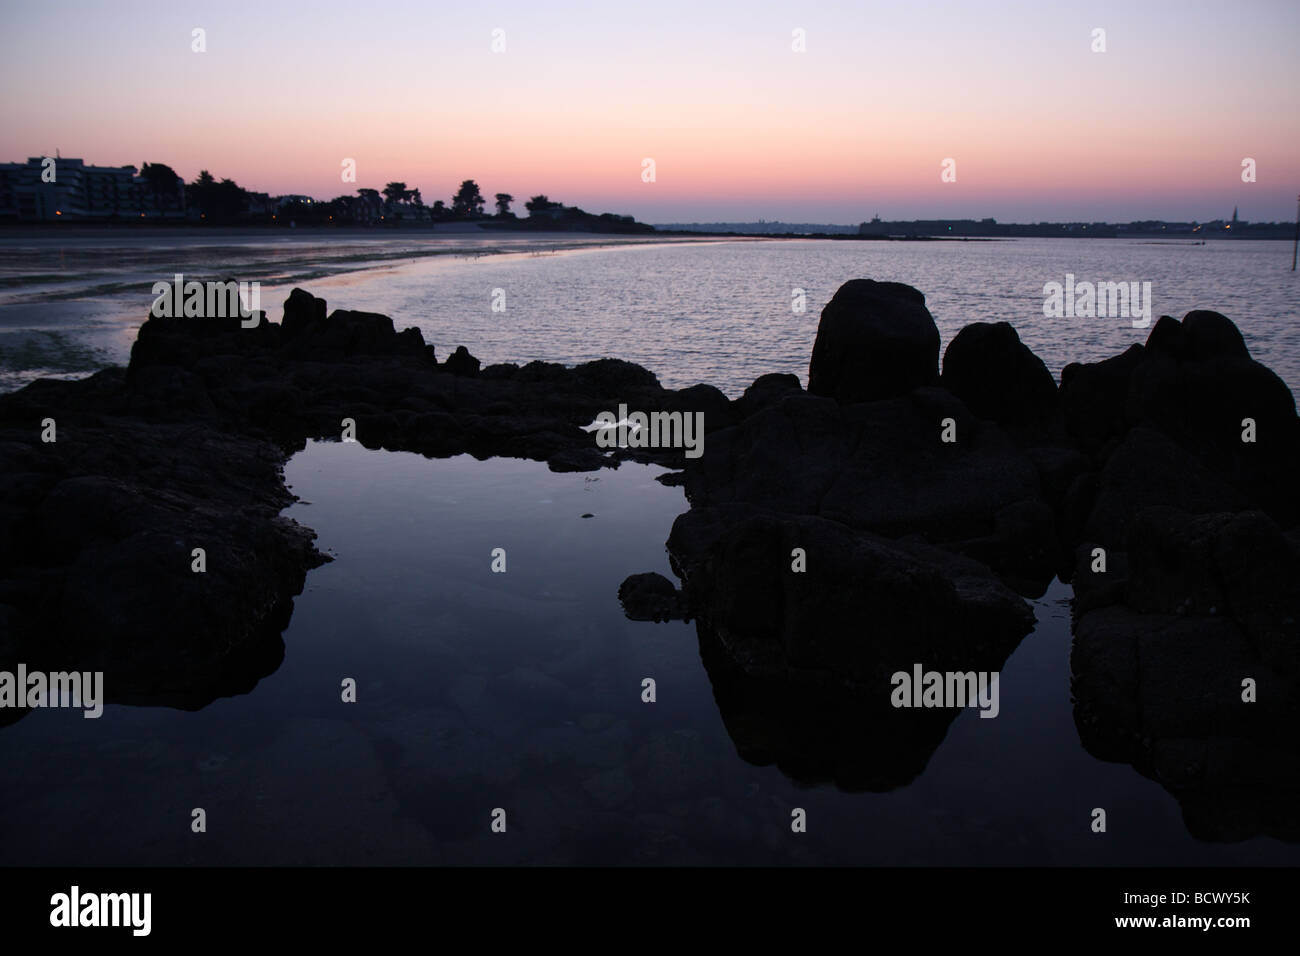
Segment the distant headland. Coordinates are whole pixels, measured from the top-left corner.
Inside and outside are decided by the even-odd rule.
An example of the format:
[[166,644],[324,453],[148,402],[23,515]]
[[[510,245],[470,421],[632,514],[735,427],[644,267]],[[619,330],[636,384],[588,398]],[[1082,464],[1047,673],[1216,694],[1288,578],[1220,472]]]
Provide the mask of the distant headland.
[[1235,208],[1230,219],[1177,222],[1158,220],[1143,220],[1124,223],[1077,222],[1001,223],[992,218],[975,219],[883,220],[878,217],[858,225],[795,223],[763,220],[745,223],[660,223],[655,228],[661,231],[752,236],[893,239],[950,238],[1021,238],[1025,237],[1167,239],[1183,240],[1226,239],[1291,239],[1296,226],[1289,222],[1252,223],[1240,220]]

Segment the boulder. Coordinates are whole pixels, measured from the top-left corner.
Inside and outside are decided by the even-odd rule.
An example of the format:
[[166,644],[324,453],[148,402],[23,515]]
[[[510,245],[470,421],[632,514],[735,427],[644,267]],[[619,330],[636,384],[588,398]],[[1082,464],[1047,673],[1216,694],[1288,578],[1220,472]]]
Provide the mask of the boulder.
[[453,375],[461,377],[472,377],[477,376],[480,368],[480,361],[469,353],[463,345],[458,347],[445,361],[442,367]]
[[1195,361],[1222,358],[1237,358],[1248,359],[1250,355],[1242,334],[1232,321],[1218,312],[1207,310],[1195,310],[1184,316],[1183,327],[1186,359]]
[[[776,513],[819,516],[891,538],[918,532],[931,541],[994,563],[995,569],[1042,584],[1051,580],[1059,559],[1052,509],[1043,498],[1035,464],[997,425],[975,418],[955,396],[940,388],[927,388],[898,399],[842,406],[830,399],[794,391],[730,428],[711,435],[707,452],[698,462],[688,462],[686,489],[692,504],[746,503]],[[944,419],[953,420],[956,442],[943,442]]]
[[810,363],[808,393],[830,397],[844,404],[901,396],[914,388],[934,384],[938,378],[939,332],[925,304],[924,295],[912,287],[898,283],[859,279],[844,283],[822,311]]
[[286,336],[293,337],[308,332],[324,323],[326,318],[326,301],[311,294],[300,288],[294,288],[284,302],[282,326]]
[[744,504],[692,509],[676,519],[667,545],[674,568],[683,579],[690,607],[718,637],[738,666],[751,676],[810,674],[844,685],[870,685],[887,693],[889,674],[912,666],[921,647],[929,650],[935,663],[958,656],[963,649],[993,647],[1008,653],[1033,626],[1033,610],[981,563],[934,548],[917,538],[897,542],[812,515],[773,514]]
[[941,384],[963,401],[976,416],[1001,423],[1016,425],[1042,425],[1051,421],[1059,409],[1059,398],[1056,383],[1043,361],[1021,342],[1014,328],[1008,322],[967,324],[953,339],[944,354]]
[[685,618],[686,610],[681,594],[670,580],[656,572],[629,575],[620,585],[618,595],[626,616],[631,620],[642,621],[666,621]]

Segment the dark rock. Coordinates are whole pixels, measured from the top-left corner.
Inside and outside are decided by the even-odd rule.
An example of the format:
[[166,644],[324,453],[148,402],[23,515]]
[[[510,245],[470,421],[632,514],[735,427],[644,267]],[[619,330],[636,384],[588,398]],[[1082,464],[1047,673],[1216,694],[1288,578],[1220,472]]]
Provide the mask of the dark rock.
[[326,317],[326,301],[298,288],[294,288],[284,302],[284,307],[282,325],[285,336],[294,337],[320,327],[324,324]]
[[1196,514],[1249,507],[1249,501],[1176,443],[1154,428],[1134,428],[1111,456],[1098,479],[1096,495],[1084,531],[1084,537],[1113,549],[1127,550],[1129,528],[1138,512],[1153,505],[1168,505]]
[[716,387],[705,384],[699,384],[674,392],[666,392],[662,403],[663,411],[698,411],[704,414],[704,432],[709,433],[721,428],[729,427],[737,420],[731,401]]
[[[740,504],[693,509],[676,520],[668,544],[674,567],[683,575],[687,597],[698,620],[700,650],[725,724],[742,758],[760,765],[773,763],[802,785],[829,781],[844,789],[884,791],[906,784],[922,771],[959,709],[898,709],[892,703],[893,674],[921,665],[927,670],[995,673],[1033,623],[1033,611],[979,563],[930,547],[919,540],[891,541],[816,517],[768,514]],[[794,549],[802,549],[802,570],[796,570]]]
[[1164,505],[1139,512],[1130,535],[1129,559],[1132,565],[1127,604],[1142,614],[1179,614],[1229,618],[1240,628],[1263,663],[1278,672],[1300,676],[1300,608],[1300,553],[1271,518],[1259,511],[1192,515]]
[[661,387],[656,376],[641,366],[626,361],[607,358],[576,365],[571,372],[572,376],[581,386],[594,393],[607,396],[634,395],[649,390],[659,390]]
[[1126,552],[1106,549],[1094,542],[1085,542],[1079,545],[1075,555],[1075,566],[1071,580],[1074,592],[1073,611],[1076,618],[1096,609],[1124,603],[1128,593],[1128,556]]
[[1019,338],[1013,327],[1007,321],[994,324],[976,323],[964,327],[953,339],[944,354],[941,384],[963,401],[976,416],[1004,424],[1041,425],[1051,421],[1059,409],[1059,397],[1055,381],[1045,365]]
[[1234,358],[1249,359],[1249,353],[1243,337],[1234,323],[1222,314],[1207,310],[1196,310],[1187,314],[1182,322],[1187,360],[1207,360],[1221,358]]
[[616,466],[617,462],[604,454],[600,449],[592,447],[567,448],[552,455],[547,459],[548,469],[554,472],[585,472],[598,470],[602,468]]
[[1182,806],[1187,828],[1201,840],[1236,841],[1265,833],[1285,840],[1300,840],[1300,748],[1292,731],[1300,714],[1300,595],[1293,583],[1300,577],[1300,537],[1287,536],[1269,516],[1257,511],[1194,514],[1158,503],[1135,512],[1128,530],[1128,552],[1110,551],[1105,574],[1091,572],[1089,547],[1080,547],[1075,584],[1075,629],[1071,665],[1076,727],[1087,750],[1102,759],[1128,762],[1171,792]]
[[917,387],[934,384],[938,378],[939,333],[921,292],[901,283],[856,279],[843,284],[823,310],[811,358],[808,391],[813,395],[831,397],[842,403],[860,402],[900,396]]
[[797,376],[786,373],[770,373],[761,376],[755,380],[735,402],[736,416],[738,420],[746,418],[792,395],[802,394],[803,390]]
[[[693,508],[675,521],[668,545],[674,567],[684,580],[690,606],[715,634],[740,668],[751,676],[781,676],[799,672],[819,673],[840,684],[888,687],[888,674],[912,665],[918,647],[992,646],[1011,649],[1033,625],[1033,611],[983,565],[913,540],[895,542],[814,516],[772,514],[742,504],[714,508]],[[795,549],[802,549],[806,571],[795,570]]]
[[1166,357],[1179,362],[1186,356],[1183,325],[1168,315],[1159,318],[1148,337],[1145,347],[1149,353]]
[[442,367],[453,375],[465,377],[472,377],[478,375],[480,367],[480,361],[470,354],[463,345],[457,347],[455,351],[447,358]]
[[[1212,311],[1189,312],[1181,325],[1165,315],[1152,331],[1146,347],[1134,346],[1120,357],[1089,365],[1070,365],[1062,373],[1062,395],[1067,431],[1101,464],[1125,444],[1131,429],[1143,428],[1142,443],[1148,445],[1153,430],[1166,438],[1160,445],[1194,470],[1203,492],[1180,490],[1181,500],[1170,502],[1194,511],[1259,507],[1286,528],[1300,523],[1300,501],[1293,491],[1300,483],[1300,425],[1291,391],[1274,373],[1249,357],[1242,335],[1228,318]],[[1141,456],[1171,482],[1176,482],[1176,468],[1156,462],[1149,450]],[[1122,508],[1129,513],[1150,500],[1135,500]],[[1229,497],[1213,501],[1224,487],[1231,489]],[[1254,441],[1243,440],[1248,427],[1253,428]]]
[[1127,431],[1129,423],[1125,413],[1131,372],[1146,358],[1144,346],[1132,345],[1123,354],[1095,363],[1070,363],[1062,370],[1060,394],[1067,431],[1087,453],[1103,456]]
[[[345,418],[355,422],[360,444],[440,456],[505,454],[545,461],[562,470],[612,466],[581,427],[622,398],[644,409],[704,410],[725,424],[730,414],[726,397],[706,386],[668,393],[646,369],[619,361],[591,362],[580,371],[534,363],[513,372],[474,377],[478,362],[462,347],[448,364],[469,375],[442,374],[417,330],[396,331],[387,316],[339,310],[325,317],[323,302],[298,289],[286,300],[286,327],[268,322],[244,329],[239,319],[150,319],[140,328],[129,369],[107,369],[80,381],[40,381],[0,399],[0,606],[6,608],[0,670],[20,660],[37,669],[103,669],[109,701],[200,707],[217,696],[247,692],[283,658],[282,630],[308,570],[326,559],[312,547],[312,533],[278,516],[292,500],[282,484],[285,457],[313,438],[339,439]],[[58,421],[58,443],[41,444],[39,422],[48,415]],[[681,468],[682,450],[660,449],[645,458]],[[207,572],[190,570],[194,547],[206,549]]]
[[[1226,617],[1140,614],[1120,604],[1086,613],[1077,621],[1071,659],[1075,721],[1084,747],[1099,759],[1127,762],[1171,792],[1181,804],[1188,831],[1201,840],[1236,841],[1264,834],[1291,841],[1300,839],[1300,751],[1291,732],[1300,713],[1296,676],[1278,673],[1260,658],[1240,628]],[[1243,700],[1243,679],[1257,681],[1258,700]]]
[[644,621],[664,621],[686,619],[686,609],[680,593],[668,579],[657,573],[649,572],[629,576],[620,585],[618,595],[626,616],[631,620]]
[[[1060,559],[1051,506],[1043,500],[1034,463],[996,426],[973,417],[961,402],[942,389],[920,389],[904,398],[846,406],[804,393],[795,393],[711,437],[709,449],[700,461],[688,464],[686,493],[695,506],[741,502],[778,513],[819,516],[890,537],[919,532],[930,540],[985,560],[1008,562],[1000,570],[1039,582],[1034,591],[1050,580]],[[957,442],[942,442],[943,421],[950,417],[955,423]]]

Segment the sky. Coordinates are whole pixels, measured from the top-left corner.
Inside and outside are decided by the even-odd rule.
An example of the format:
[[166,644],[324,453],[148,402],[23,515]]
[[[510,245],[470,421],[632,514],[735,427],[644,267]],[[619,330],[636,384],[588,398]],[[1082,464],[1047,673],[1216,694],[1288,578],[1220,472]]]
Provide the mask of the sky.
[[[473,178],[485,194],[534,195],[651,222],[773,220],[854,224],[877,214],[886,219],[993,217],[1006,222],[1218,219],[1291,220],[1300,188],[1300,7],[1298,0],[947,3],[922,0],[651,2],[309,2],[23,2],[0,0],[0,162],[55,154],[104,165],[168,163],[188,182],[203,168],[252,190],[328,198],[397,180],[420,189],[425,203],[449,199],[463,179]],[[355,161],[356,182],[343,181],[345,160]],[[1255,182],[1242,182],[1246,159],[1254,160]]]

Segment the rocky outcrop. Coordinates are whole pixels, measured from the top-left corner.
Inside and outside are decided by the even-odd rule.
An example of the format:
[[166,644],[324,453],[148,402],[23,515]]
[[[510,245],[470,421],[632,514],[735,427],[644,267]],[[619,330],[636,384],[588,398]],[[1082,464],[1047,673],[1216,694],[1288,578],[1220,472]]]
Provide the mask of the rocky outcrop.
[[[313,546],[314,533],[278,515],[293,500],[282,484],[283,452],[269,443],[194,425],[155,423],[62,409],[56,414],[57,442],[19,441],[11,421],[0,432],[0,467],[6,491],[0,498],[0,605],[6,606],[8,625],[0,642],[0,669],[12,671],[18,661],[38,671],[104,671],[108,701],[150,702],[197,710],[217,697],[246,692],[280,664],[285,650],[280,636],[308,570],[327,560]],[[122,376],[116,371],[98,376],[94,389]],[[19,718],[21,711],[3,710],[0,722]]]
[[[1293,400],[1283,382],[1251,358],[1236,326],[1218,313],[1194,312],[1181,323],[1163,317],[1145,344],[1102,362],[1066,367],[1060,388],[1007,324],[968,326],[949,345],[937,388],[917,357],[911,377],[891,378],[878,367],[894,343],[911,340],[920,357],[920,293],[874,283],[848,283],[823,314],[808,393],[780,376],[763,376],[733,405],[734,423],[711,435],[708,456],[686,464],[685,484],[692,509],[676,521],[669,544],[723,713],[739,751],[806,779],[852,779],[871,788],[909,778],[934,735],[916,737],[906,759],[887,771],[879,752],[874,767],[843,764],[846,751],[871,749],[864,732],[898,716],[878,709],[882,679],[908,651],[970,669],[961,649],[986,648],[995,668],[1031,625],[1027,607],[1006,586],[1037,594],[1054,571],[1076,582],[1075,692],[1080,733],[1097,754],[1130,761],[1178,793],[1192,819],[1219,799],[1249,801],[1269,773],[1283,783],[1216,829],[1203,819],[1195,827],[1217,839],[1254,831],[1290,835],[1291,751],[1284,746],[1243,792],[1223,797],[1228,767],[1277,745],[1277,730],[1295,720],[1300,642],[1294,586],[1300,439]],[[1272,701],[1267,709],[1241,703],[1239,677],[1225,684],[1228,670],[1265,674]],[[816,738],[829,725],[865,729],[857,744]],[[1172,766],[1195,750],[1197,771]]]
[[735,426],[710,436],[708,455],[688,466],[686,488],[692,504],[744,503],[775,512],[824,517],[854,529],[894,537],[916,532],[957,552],[976,557],[1024,581],[1031,593],[1051,579],[1058,561],[1053,510],[1043,495],[1035,462],[996,425],[977,419],[955,396],[940,388],[921,388],[904,397],[843,406],[829,399],[790,390]]
[[1071,658],[1076,722],[1084,746],[1100,759],[1126,761],[1178,797],[1189,830],[1202,839],[1228,842],[1265,834],[1287,840],[1300,840],[1300,746],[1293,732],[1300,710],[1300,534],[1286,535],[1271,518],[1259,511],[1194,515],[1164,505],[1143,509],[1132,524],[1129,550],[1101,567],[1089,552],[1076,580],[1076,626]]
[[618,596],[628,619],[642,621],[665,621],[685,618],[688,610],[680,592],[669,579],[657,573],[650,572],[628,576],[620,586]]
[[944,354],[941,384],[961,400],[973,414],[983,419],[1005,425],[1029,425],[1046,426],[1053,422],[1059,413],[1059,398],[1056,383],[1043,361],[1021,342],[1014,328],[1008,322],[967,324],[952,340]]
[[843,284],[823,310],[809,366],[809,393],[829,397],[843,403],[860,402],[900,396],[914,388],[936,383],[938,376],[939,333],[920,291],[900,283],[856,279]]
[[724,722],[742,758],[761,765],[774,763],[801,783],[831,782],[845,790],[888,790],[908,783],[920,773],[961,709],[902,709],[894,705],[892,675],[914,669],[995,673],[1033,624],[1033,611],[983,565],[928,545],[918,538],[893,541],[814,516],[777,515],[742,504],[692,509],[677,519],[667,544],[697,621],[700,648]]
[[[1179,323],[1165,315],[1152,330],[1146,346],[1133,346],[1123,355],[1097,363],[1068,365],[1062,373],[1061,395],[1067,430],[1082,450],[1093,457],[1103,496],[1094,510],[1090,533],[1113,547],[1124,547],[1123,533],[1135,509],[1150,503],[1153,496],[1177,496],[1179,506],[1192,511],[1261,508],[1286,528],[1300,522],[1300,501],[1294,491],[1300,484],[1300,425],[1291,391],[1272,371],[1250,358],[1240,332],[1224,315],[1196,310]],[[1149,485],[1145,495],[1135,485],[1141,480]]]
[[[324,301],[295,289],[285,303],[284,322],[242,326],[240,318],[149,319],[140,329],[128,369],[109,369],[81,381],[39,381],[0,402],[0,670],[21,662],[33,669],[103,670],[107,700],[201,707],[217,696],[245,692],[277,667],[284,653],[280,635],[308,570],[326,560],[313,546],[314,533],[278,515],[294,499],[283,486],[283,461],[309,439],[339,440],[346,430],[366,447],[416,451],[429,455],[509,455],[547,461],[554,470],[594,470],[630,458],[681,466],[681,449],[598,448],[584,426],[621,402],[641,410],[708,408],[713,414],[730,414],[727,399],[707,385],[672,393],[639,366],[611,359],[578,366],[495,366],[486,371],[462,346],[441,366],[417,329],[397,332],[388,316],[340,310],[327,315]],[[204,570],[196,571],[194,549],[203,549]]]
[[1009,650],[1033,625],[1033,611],[983,565],[928,545],[918,538],[891,540],[814,516],[778,515],[742,504],[692,509],[678,518],[667,543],[675,568],[684,581],[688,603],[747,672],[759,677],[809,673],[849,686],[888,688],[888,675],[913,664],[919,647],[930,648],[937,657],[961,656],[957,649],[991,646]]

